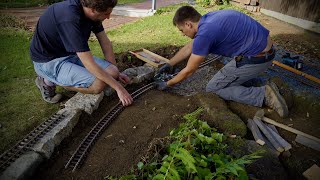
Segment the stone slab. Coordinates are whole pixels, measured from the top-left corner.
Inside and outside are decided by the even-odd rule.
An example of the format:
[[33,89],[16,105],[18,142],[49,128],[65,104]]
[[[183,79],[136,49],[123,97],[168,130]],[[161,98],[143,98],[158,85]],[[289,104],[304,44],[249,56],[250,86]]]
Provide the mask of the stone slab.
[[64,114],[65,116],[63,120],[58,124],[42,138],[39,141],[32,149],[34,151],[44,155],[47,159],[49,159],[54,151],[54,148],[59,145],[64,138],[68,137],[71,133],[73,128],[77,123],[81,114],[81,110],[79,109],[65,109],[58,110],[57,114]]
[[15,180],[30,179],[33,174],[39,165],[43,160],[43,157],[39,154],[35,152],[29,151],[31,152],[28,152],[23,155],[14,162],[1,174],[0,179],[1,180]]
[[91,113],[98,108],[99,104],[102,100],[104,95],[104,92],[99,93],[101,94],[86,94],[78,93],[68,100],[65,104],[65,108],[76,109],[80,109],[84,111],[89,114],[93,114]]

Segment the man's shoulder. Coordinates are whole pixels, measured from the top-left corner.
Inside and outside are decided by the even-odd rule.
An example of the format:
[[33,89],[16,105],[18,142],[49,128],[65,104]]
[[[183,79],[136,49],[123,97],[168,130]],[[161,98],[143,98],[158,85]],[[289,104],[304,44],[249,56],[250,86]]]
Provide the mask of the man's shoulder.
[[82,16],[83,11],[82,6],[74,1],[70,0],[69,1],[65,1],[55,4],[55,6],[53,6],[53,11],[55,18],[57,21],[57,23],[61,23],[63,22],[79,20]]

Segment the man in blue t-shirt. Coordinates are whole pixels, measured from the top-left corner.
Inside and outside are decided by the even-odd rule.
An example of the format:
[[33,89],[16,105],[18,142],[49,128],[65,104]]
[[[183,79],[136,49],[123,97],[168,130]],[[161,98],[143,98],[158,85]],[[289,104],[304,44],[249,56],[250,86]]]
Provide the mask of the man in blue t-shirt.
[[[31,42],[30,51],[31,58],[34,64],[35,70],[38,76],[35,81],[37,86],[40,90],[43,98],[46,102],[53,103],[57,103],[61,99],[61,95],[55,93],[55,85],[63,86],[64,88],[83,93],[97,94],[103,91],[107,85],[115,89],[120,100],[124,106],[130,105],[133,101],[131,96],[117,80],[119,80],[124,83],[129,83],[129,78],[124,74],[119,72],[116,63],[112,45],[103,28],[102,21],[110,18],[110,15],[118,0],[68,0],[49,6],[39,20],[34,35]],[[105,60],[92,56],[88,43],[91,32],[93,32],[97,38],[101,47]]]
[[157,82],[158,89],[163,90],[178,83],[192,75],[198,68],[201,63],[205,61],[206,56],[211,53],[235,58],[227,64],[215,74],[206,87],[206,91],[215,93],[224,99],[260,107],[264,104],[274,109],[282,117],[288,116],[288,109],[285,101],[279,93],[278,89],[274,83],[270,82],[266,85],[261,87],[245,87],[244,83],[256,77],[260,73],[265,71],[270,66],[275,55],[275,51],[272,45],[273,43],[269,35],[269,31],[256,21],[250,17],[237,11],[231,10],[222,10],[208,13],[202,16],[192,7],[188,6],[183,6],[178,9],[173,19],[173,24],[186,36],[194,40],[186,45],[171,59],[169,63],[159,69],[159,73],[165,72],[173,66],[189,57],[186,67],[181,71],[172,79],[166,82]]

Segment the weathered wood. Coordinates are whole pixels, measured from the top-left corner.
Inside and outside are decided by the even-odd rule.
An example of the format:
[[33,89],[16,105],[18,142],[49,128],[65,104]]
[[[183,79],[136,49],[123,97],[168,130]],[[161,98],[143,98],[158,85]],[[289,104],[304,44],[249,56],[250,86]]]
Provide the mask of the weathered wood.
[[278,134],[272,130],[269,126],[265,125],[265,126],[272,135],[276,140],[284,149],[286,151],[287,151],[292,148],[291,144],[290,144]]
[[139,49],[141,50],[133,51],[129,51],[130,53],[134,55],[138,58],[151,65],[158,68],[165,64],[169,62],[169,60],[152,52],[145,49]]
[[254,122],[256,123],[259,128],[264,134],[274,147],[277,151],[282,152],[284,151],[283,147],[278,143],[271,133],[267,128],[267,126],[263,123],[262,122],[262,121],[256,118],[254,118]]
[[319,180],[320,178],[320,169],[315,163],[313,166],[306,170],[303,174],[303,176],[307,178],[309,180]]
[[265,139],[265,145],[263,146],[266,146],[271,152],[272,153],[276,155],[277,156],[279,156],[281,153],[275,149],[275,148],[268,139]]
[[275,132],[278,134],[279,134],[279,133],[275,126],[271,124],[268,124],[268,128],[269,127]]
[[263,145],[265,144],[265,140],[258,127],[253,121],[252,119],[248,119],[247,127],[250,129],[253,135],[255,140],[258,144]]
[[320,151],[320,143],[317,142],[304,136],[298,134],[296,137],[295,141],[303,145],[311,148],[315,150]]
[[272,124],[276,126],[286,130],[294,133],[297,134],[304,136],[317,142],[320,143],[320,139],[305,133],[290,127],[283,124],[277,122],[269,118],[265,117],[263,117],[262,120],[270,124]]

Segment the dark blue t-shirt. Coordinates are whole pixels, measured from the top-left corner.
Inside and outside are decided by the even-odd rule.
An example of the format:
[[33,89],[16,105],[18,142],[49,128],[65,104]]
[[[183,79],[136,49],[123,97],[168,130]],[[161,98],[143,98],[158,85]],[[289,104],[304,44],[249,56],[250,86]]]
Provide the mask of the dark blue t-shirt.
[[82,6],[79,0],[68,0],[58,3],[54,4],[48,7],[48,8],[40,18],[37,25],[34,35],[31,42],[30,50],[31,60],[38,62],[47,62],[53,59],[66,56],[73,55],[77,52],[85,52],[90,50],[88,44],[88,40],[90,36],[91,32],[98,33],[104,30],[101,22],[95,22],[85,17]]
[[192,53],[201,56],[205,56],[211,53],[225,56],[230,57],[239,56],[237,55],[252,56],[256,55],[261,52],[262,52],[267,45],[267,40],[269,33],[269,31],[256,21],[250,17],[244,14],[237,11],[231,10],[221,10],[219,11],[211,12],[201,17],[198,27],[198,31],[195,36],[193,44]]

